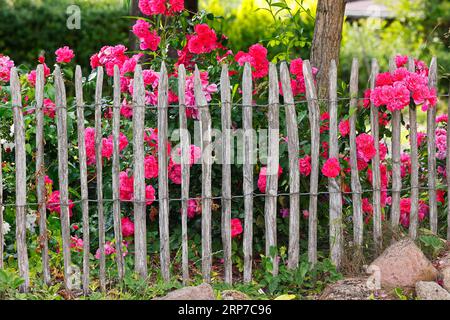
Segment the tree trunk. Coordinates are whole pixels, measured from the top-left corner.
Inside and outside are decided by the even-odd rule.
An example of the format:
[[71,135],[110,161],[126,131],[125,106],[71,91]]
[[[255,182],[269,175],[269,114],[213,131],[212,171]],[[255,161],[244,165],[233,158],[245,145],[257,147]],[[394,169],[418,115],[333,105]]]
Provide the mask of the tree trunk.
[[329,69],[331,60],[335,60],[337,65],[339,62],[339,53],[342,35],[342,31],[344,18],[346,0],[318,0],[314,35],[311,50],[311,55],[310,59],[313,66],[318,68],[317,81],[319,99],[328,99],[328,94]]
[[185,7],[189,12],[193,13],[197,13],[198,11],[198,0],[186,0],[185,3]]
[[[130,28],[129,35],[129,50],[134,51],[140,50],[139,49],[139,44],[137,38],[133,33],[131,30],[131,26]],[[130,16],[136,17],[138,16],[142,16],[141,12],[138,5],[139,4],[139,0],[131,0],[130,9]],[[135,20],[131,20],[133,25],[134,24]]]

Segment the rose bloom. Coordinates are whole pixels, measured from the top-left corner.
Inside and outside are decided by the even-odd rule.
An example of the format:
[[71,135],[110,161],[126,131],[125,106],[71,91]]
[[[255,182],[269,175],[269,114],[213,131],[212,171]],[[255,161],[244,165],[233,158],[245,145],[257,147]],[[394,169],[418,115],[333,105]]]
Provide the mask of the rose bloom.
[[340,169],[339,160],[335,158],[329,158],[325,163],[322,168],[322,174],[329,178],[335,178],[339,175],[340,171]]
[[342,120],[339,124],[339,131],[342,137],[344,137],[348,135],[350,131],[350,129],[349,120]]
[[73,52],[68,46],[64,46],[64,47],[57,49],[55,53],[56,55],[56,62],[59,63],[70,63],[71,61],[75,56]]
[[128,237],[133,235],[134,233],[135,227],[134,229],[134,224],[129,217],[124,217],[121,219],[122,229],[122,233],[123,237]]
[[231,219],[231,234],[232,238],[234,238],[241,234],[243,232],[243,228],[240,219],[236,218],[232,218],[234,219]]
[[301,175],[305,176],[309,176],[309,175],[311,171],[311,158],[308,154],[304,157],[299,159],[299,170]]

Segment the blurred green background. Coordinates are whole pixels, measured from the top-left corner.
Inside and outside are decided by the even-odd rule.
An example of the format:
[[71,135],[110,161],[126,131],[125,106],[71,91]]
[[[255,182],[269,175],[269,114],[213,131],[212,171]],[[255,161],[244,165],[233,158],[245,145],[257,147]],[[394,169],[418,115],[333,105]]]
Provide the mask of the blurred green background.
[[[89,65],[89,57],[104,45],[112,45],[122,43],[128,44],[128,34],[132,20],[128,17],[130,13],[129,0],[0,0],[0,53],[11,56],[16,63],[34,65],[37,57],[43,51],[48,52],[47,61],[51,65],[54,50],[67,44],[77,52],[76,62],[87,69]],[[366,81],[371,58],[378,58],[382,70],[387,68],[389,57],[397,53],[413,55],[428,62],[432,55],[437,55],[441,75],[440,87],[441,93],[448,89],[448,78],[450,69],[449,38],[450,18],[450,0],[374,0],[375,3],[384,5],[391,12],[391,16],[383,19],[362,17],[347,17],[344,27],[341,51],[341,79],[348,79],[352,56],[362,60],[361,83]],[[246,49],[252,44],[260,42],[269,47],[270,57],[273,61],[286,60],[297,57],[308,58],[314,28],[315,0],[291,0],[283,2],[288,5],[288,10],[284,9],[277,13],[282,7],[279,0],[199,0],[199,8],[215,14],[214,27],[228,36],[231,49],[235,52]],[[72,4],[79,6],[81,10],[81,30],[70,30],[66,27],[67,9]]]

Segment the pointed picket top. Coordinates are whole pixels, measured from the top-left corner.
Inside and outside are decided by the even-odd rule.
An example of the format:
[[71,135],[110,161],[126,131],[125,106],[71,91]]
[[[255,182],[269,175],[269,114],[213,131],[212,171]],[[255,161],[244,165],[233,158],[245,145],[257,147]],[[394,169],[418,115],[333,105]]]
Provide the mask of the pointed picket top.
[[221,150],[222,166],[222,217],[221,221],[222,239],[224,254],[224,279],[225,283],[230,284],[232,283],[232,250],[231,227],[231,122],[231,98],[230,83],[228,69],[228,65],[224,64],[222,66],[220,82],[221,92],[221,114],[222,136],[222,146]]
[[26,239],[26,201],[27,191],[26,166],[25,133],[23,113],[21,97],[21,91],[20,80],[16,68],[11,68],[10,78],[11,94],[14,117],[14,134],[16,171],[15,174],[16,186],[15,190],[16,194],[16,232],[17,254],[19,271],[19,275],[24,279],[24,283],[20,286],[22,291],[28,291],[30,283],[29,274],[29,266]]
[[[120,180],[119,176],[120,172],[120,144],[119,140],[120,132],[120,119],[121,97],[121,93],[120,72],[119,68],[116,64],[114,67],[113,90],[113,122],[112,126],[113,140],[113,152],[112,179],[113,211],[114,235],[116,243],[122,243],[122,235],[121,212],[120,194],[119,190]],[[116,260],[119,280],[122,281],[125,274],[124,260],[122,252],[122,246],[116,246]]]
[[206,98],[203,92],[202,87],[201,79],[199,70],[197,65],[195,65],[194,78],[194,92],[196,103],[198,107],[202,107],[207,106],[207,103]]
[[84,106],[83,93],[82,71],[80,66],[77,64],[75,74],[75,90],[77,110],[77,118],[78,148],[80,171],[80,184],[81,204],[83,227],[83,271],[82,275],[83,291],[84,295],[89,294],[90,274],[90,231],[88,193],[87,170],[87,158],[85,144]]
[[186,81],[186,71],[184,66],[182,63],[178,68],[178,91],[180,131],[181,157],[182,162],[181,167],[182,178],[181,185],[182,209],[182,262],[183,284],[187,284],[189,280],[189,258],[188,235],[188,226],[187,222],[188,218],[188,207],[189,189],[190,167],[189,163],[190,159],[190,137],[187,128],[186,103],[185,93]]
[[72,285],[70,278],[72,266],[71,265],[70,238],[70,223],[68,201],[69,197],[68,184],[68,149],[67,126],[67,112],[66,91],[64,82],[60,67],[59,65],[56,65],[54,70],[55,86],[55,100],[57,115],[58,154],[58,172],[60,193],[61,219],[61,225],[62,241],[64,264],[64,280],[67,291],[72,289]]
[[144,161],[145,155],[144,150],[145,118],[145,88],[143,78],[141,65],[137,63],[134,74],[133,107],[133,153],[134,197],[135,233],[135,271],[141,278],[147,278],[147,253],[146,230],[146,206],[145,202],[146,198],[145,174]]
[[244,134],[243,170],[243,181],[244,209],[245,213],[244,222],[243,248],[244,258],[244,283],[250,283],[252,279],[253,244],[253,181],[254,161],[253,161],[255,154],[253,145],[254,145],[253,127],[252,90],[252,76],[250,63],[246,62],[244,66],[242,85],[242,95],[243,107],[242,114]]
[[169,232],[169,198],[168,175],[168,161],[167,157],[168,151],[167,147],[168,135],[168,79],[167,70],[164,62],[162,61],[160,73],[158,91],[158,113],[157,117],[158,135],[158,168],[159,172],[158,177],[159,216],[160,246],[161,273],[164,280],[169,282],[170,276],[170,263]]
[[[427,149],[429,157],[428,158],[428,183],[429,191],[428,189],[429,207],[430,229],[434,234],[438,234],[438,216],[436,194],[436,147],[435,136],[436,124],[435,120],[436,116],[436,110],[437,106],[427,108]],[[438,79],[437,74],[437,58],[433,57],[430,63],[429,72],[429,87],[435,89],[437,92],[437,83]]]

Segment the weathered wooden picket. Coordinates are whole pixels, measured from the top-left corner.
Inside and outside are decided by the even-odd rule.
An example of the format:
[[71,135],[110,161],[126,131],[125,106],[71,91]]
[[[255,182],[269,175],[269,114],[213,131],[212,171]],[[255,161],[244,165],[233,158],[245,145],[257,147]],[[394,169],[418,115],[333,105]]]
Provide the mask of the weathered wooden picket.
[[[84,244],[83,251],[82,286],[85,293],[89,291],[89,255],[90,249],[89,202],[95,202],[98,215],[99,267],[100,290],[106,290],[105,249],[105,216],[103,191],[102,144],[102,105],[103,69],[98,67],[95,97],[95,130],[97,199],[88,200],[87,159],[85,147],[85,119],[81,68],[77,66],[75,74],[75,87],[81,198],[79,202],[81,206]],[[135,243],[135,272],[142,277],[147,277],[146,198],[144,164],[145,92],[142,69],[139,64],[135,69],[133,99],[133,151]],[[299,148],[299,129],[297,125],[297,113],[287,63],[280,65],[280,79],[284,103],[289,161],[289,201],[290,205],[289,230],[288,267],[292,269],[299,265],[300,245],[300,177],[298,166]],[[243,163],[243,187],[244,213],[243,251],[244,259],[243,278],[246,283],[252,281],[253,249],[254,171],[256,142],[253,131],[251,67],[245,64],[242,83]],[[16,230],[17,256],[20,276],[24,278],[23,290],[28,290],[30,283],[25,225],[27,182],[24,120],[20,84],[17,71],[14,67],[11,71],[11,96],[13,109],[16,175]],[[270,256],[271,248],[277,246],[277,214],[280,114],[279,83],[276,65],[270,63],[269,74],[267,184],[265,198],[265,255]],[[194,74],[195,97],[200,115],[202,185],[201,189],[202,219],[202,273],[205,281],[211,281],[212,261],[212,141],[211,114],[201,87],[200,74],[196,67]],[[158,192],[161,276],[167,281],[170,277],[169,219],[170,201],[168,181],[168,76],[166,65],[161,65],[157,107],[159,183]],[[228,69],[226,65],[222,69],[220,84],[221,93],[222,161],[222,193],[220,197],[222,209],[221,223],[224,263],[224,282],[231,284],[233,280],[232,263],[231,215],[232,205],[231,176],[231,114],[232,104]],[[70,278],[72,271],[69,228],[67,104],[63,76],[58,65],[54,72],[55,81],[58,141],[58,166],[61,214],[62,248],[66,289],[72,289]],[[317,237],[319,181],[320,121],[320,105],[309,61],[304,61],[303,67],[311,135],[311,172],[309,178],[309,195],[308,258],[313,265],[317,262]],[[43,278],[46,284],[51,282],[49,262],[44,158],[44,125],[43,118],[44,74],[43,65],[37,68],[36,95],[36,177]],[[182,167],[181,197],[182,213],[182,279],[186,284],[189,280],[188,237],[187,219],[190,182],[190,137],[187,127],[185,89],[187,72],[182,64],[178,70],[179,120]],[[356,121],[358,110],[358,61],[354,58],[351,71],[349,100],[351,189],[353,208],[353,239],[357,249],[362,251],[363,233],[362,190],[357,165],[356,140]],[[119,152],[120,105],[120,72],[116,65],[114,73],[112,129],[113,135],[112,176],[112,213],[116,243],[122,243],[119,188],[120,157]],[[342,262],[344,242],[343,231],[342,192],[339,178],[329,178],[328,186],[329,202],[329,243],[331,260],[339,267]],[[372,161],[373,181],[373,239],[376,252],[382,248],[382,223],[378,108],[371,104],[370,111],[371,132],[375,142],[376,154]],[[400,164],[401,112],[397,111],[392,114],[392,181],[391,228],[399,228],[401,185]],[[409,235],[414,239],[418,231],[419,176],[416,110],[412,106],[409,110],[409,131],[411,147],[411,207]],[[429,108],[427,116],[428,170],[428,190],[430,210],[430,229],[435,234],[438,229],[436,197],[435,118],[435,108]],[[338,125],[337,67],[333,60],[329,73],[330,98],[326,100],[330,117],[329,132],[330,157],[339,157]],[[0,169],[0,268],[3,268],[3,191],[2,174]],[[121,245],[116,245],[118,278],[123,279],[126,270]],[[437,86],[437,63],[434,57],[430,65],[429,84],[432,88]],[[372,62],[370,84],[373,89],[379,68],[375,58]],[[447,148],[447,177],[450,191],[450,148]],[[273,274],[278,272],[278,259],[273,259]],[[414,71],[414,60],[410,58],[408,66]],[[390,70],[395,70],[395,62],[391,59]],[[450,226],[446,235],[450,240]],[[450,205],[448,217],[450,223]]]

